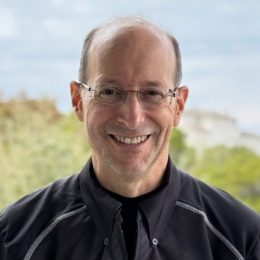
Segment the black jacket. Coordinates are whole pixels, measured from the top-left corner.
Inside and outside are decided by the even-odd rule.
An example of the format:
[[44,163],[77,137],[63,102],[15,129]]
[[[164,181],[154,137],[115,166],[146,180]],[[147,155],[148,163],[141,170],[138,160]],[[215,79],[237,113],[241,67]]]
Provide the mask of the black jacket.
[[[0,216],[0,260],[8,260],[97,260],[116,260],[127,259],[125,246],[121,228],[120,202],[114,198],[99,185],[93,176],[91,160],[80,173],[57,181],[45,188],[31,194],[17,202],[5,210]],[[169,161],[166,172],[166,185],[155,193],[140,202],[137,218],[137,243],[135,255],[135,259],[148,260],[162,259],[167,260],[260,260],[260,217],[255,213],[222,191],[212,188],[175,168],[173,164]]]

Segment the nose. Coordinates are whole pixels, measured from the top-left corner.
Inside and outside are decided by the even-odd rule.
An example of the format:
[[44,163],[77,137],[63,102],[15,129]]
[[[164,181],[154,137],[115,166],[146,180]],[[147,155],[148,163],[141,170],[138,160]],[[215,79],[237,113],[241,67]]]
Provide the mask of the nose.
[[138,98],[138,94],[135,92],[131,92],[129,91],[124,101],[119,105],[117,113],[117,121],[125,126],[130,129],[135,129],[139,127],[141,123],[145,120],[145,112]]

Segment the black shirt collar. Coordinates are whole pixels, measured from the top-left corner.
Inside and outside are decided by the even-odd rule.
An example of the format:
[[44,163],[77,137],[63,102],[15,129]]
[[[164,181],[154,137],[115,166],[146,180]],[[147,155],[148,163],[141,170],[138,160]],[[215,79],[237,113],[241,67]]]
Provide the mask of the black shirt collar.
[[[180,177],[178,172],[169,158],[165,173],[165,184],[154,192],[140,197],[139,206],[143,212],[147,220],[150,236],[150,238],[156,237],[158,238],[166,225],[174,209],[180,190]],[[89,160],[83,169],[80,174],[80,186],[83,199],[89,210],[91,216],[97,228],[104,238],[108,237],[110,238],[112,233],[115,215],[119,212],[121,205],[120,199],[117,199],[103,188],[96,180],[91,160]]]

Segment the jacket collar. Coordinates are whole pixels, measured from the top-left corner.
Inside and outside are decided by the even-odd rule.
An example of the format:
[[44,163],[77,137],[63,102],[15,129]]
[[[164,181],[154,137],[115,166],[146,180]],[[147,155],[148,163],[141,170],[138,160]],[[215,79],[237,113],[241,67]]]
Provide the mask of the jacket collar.
[[[111,238],[115,217],[120,210],[121,203],[108,193],[96,180],[91,160],[90,159],[80,173],[80,188],[83,199],[88,208],[93,221],[103,238]],[[179,173],[169,158],[165,173],[165,184],[155,192],[153,192],[148,196],[144,196],[144,199],[140,200],[140,207],[147,220],[150,238],[159,237],[163,230],[167,225],[169,219],[174,210],[180,189],[180,178]]]
[[180,175],[178,171],[169,158],[165,172],[165,181],[163,187],[156,192],[142,201],[141,200],[140,206],[144,213],[147,219],[149,228],[150,239],[154,238],[158,238],[164,234],[163,231],[167,226],[167,224],[175,208],[176,202],[179,196],[180,191],[181,187]]
[[90,213],[92,219],[96,227],[104,238],[111,238],[113,228],[114,218],[116,214],[119,210],[122,204],[116,200],[109,195],[102,187],[98,182],[95,176],[93,168],[91,158],[82,170],[80,174],[80,187],[82,196],[85,203]]

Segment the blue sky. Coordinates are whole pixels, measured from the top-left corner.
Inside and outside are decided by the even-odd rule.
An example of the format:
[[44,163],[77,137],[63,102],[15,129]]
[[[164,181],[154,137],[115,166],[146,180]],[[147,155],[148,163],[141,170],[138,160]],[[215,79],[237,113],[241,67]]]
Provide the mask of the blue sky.
[[35,98],[42,97],[54,98],[61,110],[70,112],[69,81],[76,78],[83,39],[90,29],[106,20],[116,16],[129,15],[143,15],[176,36],[180,44],[183,60],[183,77],[182,84],[190,86],[190,95],[187,108],[199,108],[226,114],[237,119],[239,128],[244,131],[260,134],[260,0],[202,0],[198,1],[186,0],[145,0],[141,1],[133,0],[84,0],[0,0],[0,93],[6,98],[11,97],[22,91],[26,92],[28,96]]

